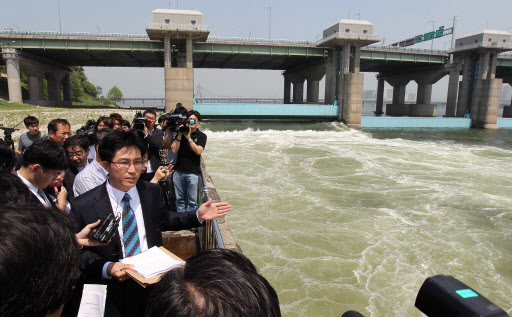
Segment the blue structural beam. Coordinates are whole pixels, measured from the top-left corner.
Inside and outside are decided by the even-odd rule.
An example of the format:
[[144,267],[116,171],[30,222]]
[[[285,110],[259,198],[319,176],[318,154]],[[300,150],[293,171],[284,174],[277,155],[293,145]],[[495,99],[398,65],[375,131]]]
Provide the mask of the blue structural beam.
[[336,119],[338,115],[338,107],[334,105],[289,104],[282,105],[271,104],[194,104],[194,110],[199,111],[204,118],[222,118],[226,119],[235,118],[252,119],[250,118],[273,119]]
[[362,128],[471,128],[471,119],[467,118],[436,118],[434,117],[430,118],[408,117],[362,117],[361,122]]

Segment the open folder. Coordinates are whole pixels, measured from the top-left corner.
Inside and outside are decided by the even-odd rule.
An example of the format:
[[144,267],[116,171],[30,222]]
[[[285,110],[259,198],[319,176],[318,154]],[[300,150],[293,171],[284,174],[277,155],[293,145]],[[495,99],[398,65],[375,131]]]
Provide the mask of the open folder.
[[183,260],[164,248],[155,246],[146,251],[140,253],[136,255],[120,260],[123,264],[132,264],[136,266],[131,269],[125,269],[126,273],[143,287],[145,288],[149,285],[157,283],[160,279],[167,271],[185,264]]

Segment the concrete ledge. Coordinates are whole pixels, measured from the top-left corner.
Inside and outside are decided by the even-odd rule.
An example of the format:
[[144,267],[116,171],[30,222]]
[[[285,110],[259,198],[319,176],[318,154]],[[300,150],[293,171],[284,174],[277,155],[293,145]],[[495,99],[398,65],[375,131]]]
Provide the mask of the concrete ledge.
[[497,124],[498,128],[503,129],[512,129],[512,118],[498,118],[497,120]]
[[409,110],[410,104],[387,104],[386,107],[386,115],[401,116],[408,116],[409,114]]
[[436,115],[436,110],[437,106],[434,104],[411,104],[409,107],[409,114],[410,116],[419,117],[435,117]]
[[[471,128],[471,119],[463,118],[424,118],[402,117],[398,118],[388,117],[362,117],[361,123],[362,129],[369,128]],[[512,126],[512,119],[511,121],[511,128]]]

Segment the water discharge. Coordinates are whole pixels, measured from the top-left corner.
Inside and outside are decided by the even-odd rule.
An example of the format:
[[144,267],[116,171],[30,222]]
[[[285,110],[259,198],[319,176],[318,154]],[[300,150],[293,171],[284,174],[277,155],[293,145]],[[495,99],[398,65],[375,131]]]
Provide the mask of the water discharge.
[[235,207],[227,219],[237,241],[278,293],[284,316],[339,316],[348,309],[358,310],[366,316],[422,316],[414,306],[415,296],[425,278],[437,274],[453,275],[483,294],[505,310],[512,310],[512,136],[509,131],[453,130],[378,130],[356,131],[334,123],[296,124],[257,124],[249,123],[202,123],[202,129],[208,134],[208,142],[204,156],[208,169],[222,198]]

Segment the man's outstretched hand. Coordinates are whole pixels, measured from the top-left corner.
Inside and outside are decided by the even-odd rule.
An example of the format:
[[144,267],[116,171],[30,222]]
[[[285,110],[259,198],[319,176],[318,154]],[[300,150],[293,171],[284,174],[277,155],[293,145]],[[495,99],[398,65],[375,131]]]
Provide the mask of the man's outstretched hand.
[[200,220],[212,220],[218,217],[224,216],[230,211],[232,206],[225,202],[216,203],[212,203],[212,197],[207,202],[202,204],[198,209],[197,213]]

